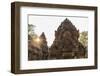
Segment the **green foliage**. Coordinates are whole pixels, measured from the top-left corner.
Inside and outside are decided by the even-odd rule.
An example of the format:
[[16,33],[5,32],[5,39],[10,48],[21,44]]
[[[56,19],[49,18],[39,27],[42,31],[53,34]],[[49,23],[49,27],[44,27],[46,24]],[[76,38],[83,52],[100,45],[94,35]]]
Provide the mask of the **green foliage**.
[[34,30],[35,26],[36,25],[28,24],[28,34],[32,34],[30,35],[34,34]]
[[28,35],[32,38],[36,38],[37,36],[34,30],[34,28],[37,26],[30,24],[28,24]]
[[83,44],[84,47],[87,47],[88,45],[88,32],[86,31],[84,31],[80,33],[79,41]]

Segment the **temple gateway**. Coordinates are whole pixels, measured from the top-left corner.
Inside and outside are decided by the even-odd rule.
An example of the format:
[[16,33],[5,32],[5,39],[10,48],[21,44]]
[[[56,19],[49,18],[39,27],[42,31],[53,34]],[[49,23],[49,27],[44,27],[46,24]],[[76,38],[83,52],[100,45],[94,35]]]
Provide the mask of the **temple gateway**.
[[83,58],[87,58],[87,49],[80,43],[78,39],[79,39],[79,30],[76,29],[75,25],[73,25],[71,21],[66,18],[59,26],[57,29],[56,31],[55,29],[55,38],[51,46],[49,47],[48,47],[45,34],[44,32],[41,34],[39,38],[41,39],[41,43],[39,44],[35,43],[37,42],[31,41],[31,37],[29,40],[28,45],[28,60],[43,60],[58,59],[74,59]]

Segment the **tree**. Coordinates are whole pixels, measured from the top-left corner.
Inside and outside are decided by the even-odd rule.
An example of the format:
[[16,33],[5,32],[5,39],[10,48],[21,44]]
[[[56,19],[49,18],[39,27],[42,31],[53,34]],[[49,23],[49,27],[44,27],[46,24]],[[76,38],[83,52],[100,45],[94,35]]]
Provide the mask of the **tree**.
[[32,34],[30,35],[34,34],[34,30],[35,26],[36,25],[28,24],[28,34]]
[[[34,29],[36,26],[32,24],[28,24],[28,37],[35,38],[37,37],[36,33],[35,33]],[[31,38],[29,38],[29,39],[30,39]]]
[[81,42],[84,47],[87,47],[88,45],[88,32],[86,31],[84,31],[80,33],[79,41]]

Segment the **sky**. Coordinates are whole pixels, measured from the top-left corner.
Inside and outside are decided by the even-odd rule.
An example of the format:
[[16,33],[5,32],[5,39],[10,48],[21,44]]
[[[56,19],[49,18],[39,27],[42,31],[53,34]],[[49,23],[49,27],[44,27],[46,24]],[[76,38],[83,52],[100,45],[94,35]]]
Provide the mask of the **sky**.
[[62,22],[67,18],[74,24],[77,29],[79,29],[80,32],[84,31],[88,31],[88,18],[86,17],[79,17],[65,16],[51,16],[37,15],[29,15],[28,18],[28,24],[32,24],[36,26],[34,29],[36,34],[39,36],[40,36],[42,32],[44,32],[47,39],[48,45],[49,46],[51,46],[55,38],[55,30],[57,30],[57,29],[61,23]]

